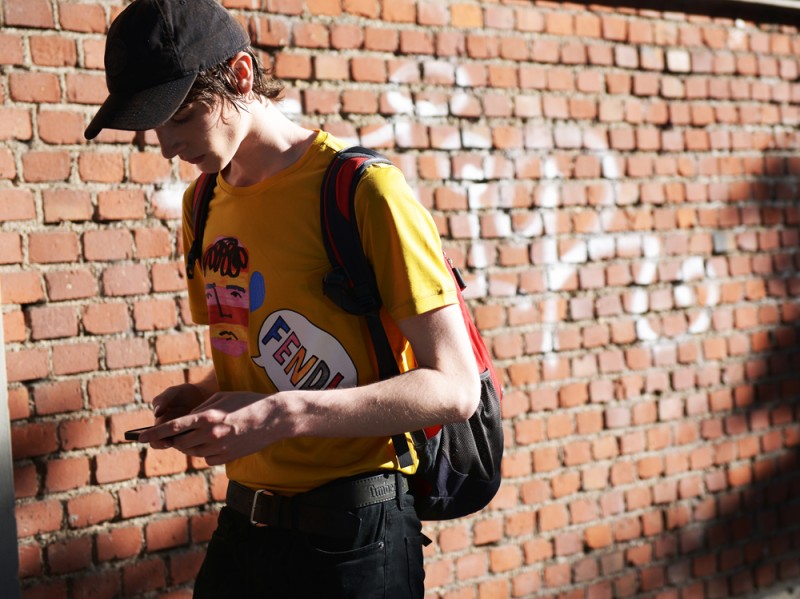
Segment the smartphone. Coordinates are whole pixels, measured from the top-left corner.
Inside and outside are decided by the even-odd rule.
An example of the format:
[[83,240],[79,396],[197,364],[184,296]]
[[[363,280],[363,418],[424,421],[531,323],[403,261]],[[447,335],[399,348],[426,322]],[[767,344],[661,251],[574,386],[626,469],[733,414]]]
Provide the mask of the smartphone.
[[152,426],[148,426],[146,427],[138,428],[126,431],[125,431],[124,435],[124,439],[132,441],[138,441],[141,433],[152,428]]
[[[124,435],[124,439],[132,441],[138,441],[141,433],[152,428],[152,426],[148,426],[125,431]],[[164,438],[166,439],[176,437],[184,434],[195,429],[188,429],[178,433],[169,437]]]

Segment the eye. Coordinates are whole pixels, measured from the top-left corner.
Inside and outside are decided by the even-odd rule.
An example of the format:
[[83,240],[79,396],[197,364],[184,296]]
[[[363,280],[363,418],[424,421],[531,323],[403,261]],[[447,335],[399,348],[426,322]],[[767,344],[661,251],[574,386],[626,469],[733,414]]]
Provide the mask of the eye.
[[237,291],[232,291],[231,294],[233,298],[240,298],[243,296],[241,292]]
[[192,111],[194,104],[190,103],[179,108],[177,112],[172,116],[171,120],[175,123],[181,123],[187,121],[192,115]]

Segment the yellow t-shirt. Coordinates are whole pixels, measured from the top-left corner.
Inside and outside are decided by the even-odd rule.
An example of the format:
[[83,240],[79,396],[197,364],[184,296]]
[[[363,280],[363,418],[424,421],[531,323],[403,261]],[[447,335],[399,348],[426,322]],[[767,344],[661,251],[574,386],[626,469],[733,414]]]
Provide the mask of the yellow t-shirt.
[[[245,390],[268,394],[298,388],[320,389],[362,385],[378,379],[369,335],[362,318],[347,314],[323,294],[322,278],[331,268],[322,240],[320,218],[320,188],[326,167],[343,144],[327,133],[319,132],[310,149],[294,164],[266,180],[249,187],[232,187],[220,175],[209,210],[201,256],[188,283],[190,308],[195,322],[209,324],[214,367],[222,390]],[[414,196],[400,171],[393,166],[375,165],[368,169],[357,188],[355,209],[365,254],[373,265],[384,306],[382,317],[402,373],[415,366],[412,350],[393,322],[458,302],[454,284],[442,261],[440,240],[431,217]],[[290,494],[311,489],[333,479],[379,469],[400,469],[389,437],[331,438],[305,438],[286,439],[226,465],[229,478],[248,486]],[[193,183],[184,195],[183,247],[191,247],[193,235],[190,223]]]

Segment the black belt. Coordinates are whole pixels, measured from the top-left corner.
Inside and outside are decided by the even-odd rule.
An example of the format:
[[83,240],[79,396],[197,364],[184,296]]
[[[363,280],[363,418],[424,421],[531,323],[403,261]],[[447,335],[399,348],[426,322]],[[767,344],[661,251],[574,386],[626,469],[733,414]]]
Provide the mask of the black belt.
[[339,537],[349,537],[356,534],[360,525],[360,519],[351,510],[396,499],[408,491],[408,482],[402,474],[388,473],[372,474],[337,480],[307,492],[290,497],[276,495],[266,490],[254,490],[233,481],[229,482],[226,498],[227,506],[248,518],[251,524],[287,529],[293,529],[310,534],[320,534]]

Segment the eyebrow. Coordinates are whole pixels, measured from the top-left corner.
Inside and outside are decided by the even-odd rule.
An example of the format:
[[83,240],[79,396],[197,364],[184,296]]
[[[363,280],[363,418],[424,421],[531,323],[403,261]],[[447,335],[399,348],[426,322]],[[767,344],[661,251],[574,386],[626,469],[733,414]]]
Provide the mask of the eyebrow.
[[233,285],[226,285],[226,289],[233,290],[242,291],[240,292],[245,292],[245,288],[239,286]]

